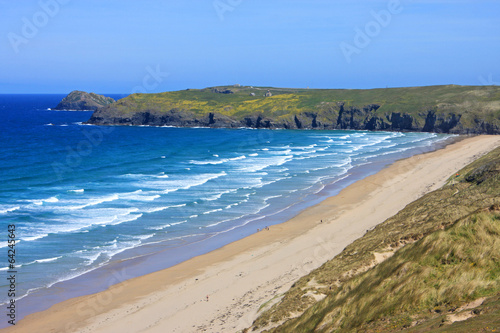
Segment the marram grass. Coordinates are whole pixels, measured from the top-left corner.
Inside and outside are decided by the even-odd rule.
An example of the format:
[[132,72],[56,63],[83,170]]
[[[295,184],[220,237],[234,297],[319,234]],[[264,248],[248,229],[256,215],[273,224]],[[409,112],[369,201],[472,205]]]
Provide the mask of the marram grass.
[[[433,331],[466,332],[500,330],[500,230],[500,147],[449,178],[448,184],[410,204],[396,215],[367,233],[348,247],[340,254],[295,283],[280,301],[262,314],[247,331],[294,332],[393,332],[398,331],[421,332]],[[476,300],[482,301],[472,310],[461,311],[474,314],[469,320],[452,323],[451,316],[463,306]],[[376,266],[374,253],[392,250],[396,251],[393,256]],[[317,303],[310,297],[303,297],[309,292],[321,293],[327,296]],[[298,313],[302,315],[292,319]]]

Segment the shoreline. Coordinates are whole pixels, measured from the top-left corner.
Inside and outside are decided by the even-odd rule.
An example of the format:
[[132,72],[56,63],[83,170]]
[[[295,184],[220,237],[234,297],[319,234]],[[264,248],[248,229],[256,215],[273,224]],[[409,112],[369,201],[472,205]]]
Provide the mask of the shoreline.
[[[112,286],[108,290],[92,295],[75,298],[59,303],[47,310],[29,315],[14,327],[2,329],[6,332],[21,332],[40,331],[65,332],[85,327],[84,331],[102,332],[139,331],[149,327],[149,331],[190,332],[205,328],[209,331],[220,331],[222,326],[233,331],[250,326],[260,305],[288,289],[295,280],[330,259],[367,230],[380,223],[423,194],[441,186],[448,177],[480,155],[488,152],[500,143],[500,138],[488,135],[462,139],[442,149],[397,161],[375,174],[362,179],[344,189],[340,193],[304,210],[288,221],[242,239],[164,270],[134,278]],[[111,279],[127,278],[125,269],[116,269]],[[204,298],[210,296],[209,302]]]
[[[241,216],[232,226],[215,229],[208,233],[201,233],[182,242],[172,245],[169,240],[150,243],[131,248],[117,254],[106,264],[88,270],[52,283],[47,287],[38,288],[17,300],[17,320],[21,320],[27,315],[46,310],[56,304],[72,298],[88,295],[104,291],[111,285],[133,278],[145,275],[168,268],[197,256],[202,255],[222,247],[228,244],[254,234],[256,230],[286,222],[304,210],[322,201],[331,196],[337,195],[341,190],[355,182],[379,171],[398,160],[418,154],[436,150],[463,138],[459,136],[444,136],[436,141],[430,142],[426,145],[410,148],[405,148],[401,151],[386,153],[376,157],[372,157],[364,163],[355,164],[343,174],[335,175],[328,181],[321,181],[312,185],[320,190],[311,192],[294,200],[283,201],[269,206],[253,216]],[[0,323],[0,328],[8,327],[7,323]],[[123,272],[118,276],[113,273],[117,271]]]

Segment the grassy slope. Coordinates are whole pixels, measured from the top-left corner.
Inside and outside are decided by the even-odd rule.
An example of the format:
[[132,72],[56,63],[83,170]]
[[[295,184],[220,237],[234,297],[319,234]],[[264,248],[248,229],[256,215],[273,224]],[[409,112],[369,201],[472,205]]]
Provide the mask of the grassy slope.
[[[483,331],[484,327],[500,330],[500,147],[462,170],[457,177],[451,177],[447,185],[417,200],[349,246],[339,255],[308,275],[302,278],[283,296],[282,300],[260,316],[250,330],[262,330],[269,329],[274,332],[352,332],[387,332],[405,330],[412,332],[441,331],[458,332],[470,332]],[[483,305],[473,310],[479,314],[468,320],[451,324],[448,315],[459,313],[459,307],[480,297],[488,297]],[[376,266],[374,253],[392,253],[396,254]],[[311,294],[326,295],[322,301],[315,302]],[[302,313],[300,317],[286,321],[290,317]]]
[[[217,87],[221,90],[231,89],[235,94],[226,94],[214,93],[211,88],[187,90],[154,94],[135,94],[121,100],[114,104],[112,111],[118,114],[129,114],[143,110],[163,112],[175,109],[193,112],[197,114],[218,113],[237,118],[258,113],[262,113],[266,116],[277,120],[305,112],[325,112],[337,108],[337,102],[344,102],[347,108],[353,106],[358,108],[371,104],[377,104],[382,106],[376,113],[383,118],[393,112],[403,112],[411,115],[423,126],[425,113],[430,110],[434,110],[438,115],[446,115],[450,113],[463,114],[464,126],[472,125],[474,116],[489,121],[500,118],[500,87],[492,86],[463,86],[449,85],[441,86],[359,90],[335,89],[302,89],[280,88],[250,87]],[[273,93],[272,97],[263,97],[268,88]],[[252,92],[256,96],[249,96]]]

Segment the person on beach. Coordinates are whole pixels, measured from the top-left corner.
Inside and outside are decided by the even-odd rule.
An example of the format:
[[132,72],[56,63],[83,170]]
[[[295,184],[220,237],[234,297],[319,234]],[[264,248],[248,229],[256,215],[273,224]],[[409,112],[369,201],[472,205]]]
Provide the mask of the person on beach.
[[209,295],[206,296],[206,300],[208,303],[209,299]]

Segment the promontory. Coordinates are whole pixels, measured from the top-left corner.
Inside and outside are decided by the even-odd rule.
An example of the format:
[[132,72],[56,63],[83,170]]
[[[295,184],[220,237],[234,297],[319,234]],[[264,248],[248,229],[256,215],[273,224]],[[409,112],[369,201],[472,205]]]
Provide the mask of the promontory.
[[103,107],[115,102],[116,101],[112,98],[97,94],[93,93],[89,93],[75,90],[66,96],[53,110],[83,111],[87,111],[89,110],[94,111],[101,107]]
[[133,94],[96,110],[87,123],[98,125],[138,125],[194,127],[235,128],[243,127],[275,129],[338,129],[430,132],[460,134],[500,134],[500,86],[463,86],[453,85],[374,89],[305,89],[257,87],[235,85],[149,94]]

